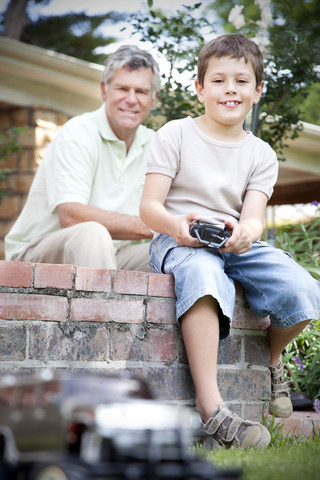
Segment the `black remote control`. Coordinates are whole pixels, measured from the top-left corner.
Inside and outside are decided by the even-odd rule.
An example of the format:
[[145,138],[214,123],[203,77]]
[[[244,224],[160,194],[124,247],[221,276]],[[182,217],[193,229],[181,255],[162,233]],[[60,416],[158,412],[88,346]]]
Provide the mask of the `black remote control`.
[[190,235],[193,237],[198,239],[199,243],[203,243],[210,247],[218,249],[222,248],[227,241],[231,236],[231,231],[226,227],[223,229],[208,223],[198,221],[191,225],[190,230]]

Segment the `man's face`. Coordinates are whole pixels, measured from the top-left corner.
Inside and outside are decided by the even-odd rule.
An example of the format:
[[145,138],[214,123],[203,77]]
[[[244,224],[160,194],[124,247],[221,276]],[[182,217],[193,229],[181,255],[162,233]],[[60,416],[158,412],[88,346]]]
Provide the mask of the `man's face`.
[[102,97],[105,103],[106,114],[110,125],[112,129],[119,139],[125,140],[135,132],[140,124],[144,122],[155,102],[152,96],[152,89],[153,73],[151,68],[142,67],[135,70],[131,70],[125,67],[115,70],[113,78],[105,91],[105,84],[101,82]]

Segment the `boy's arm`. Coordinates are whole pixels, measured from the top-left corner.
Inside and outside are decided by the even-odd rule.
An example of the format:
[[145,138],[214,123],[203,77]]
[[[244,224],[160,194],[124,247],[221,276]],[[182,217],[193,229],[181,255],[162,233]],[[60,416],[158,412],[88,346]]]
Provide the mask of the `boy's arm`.
[[265,211],[268,199],[268,197],[262,192],[255,190],[250,190],[246,192],[240,216],[239,223],[235,223],[231,221],[226,221],[227,226],[233,230],[232,235],[221,252],[225,253],[230,252],[240,254],[244,253],[250,249],[252,245],[252,243],[259,239],[263,231]]
[[156,173],[146,174],[145,184],[140,204],[140,216],[143,222],[151,229],[157,232],[172,236],[179,245],[199,246],[198,241],[189,234],[189,226],[196,220],[201,220],[200,216],[193,212],[183,217],[177,217],[168,212],[164,205],[168,193],[172,182],[172,178],[166,175]]

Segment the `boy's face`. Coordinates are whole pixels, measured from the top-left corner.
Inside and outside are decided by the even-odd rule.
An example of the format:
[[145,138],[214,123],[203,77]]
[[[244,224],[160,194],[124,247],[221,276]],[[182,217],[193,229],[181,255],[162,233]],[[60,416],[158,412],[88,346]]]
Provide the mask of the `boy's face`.
[[239,60],[229,57],[225,57],[219,58],[213,57],[209,60],[202,87],[196,80],[196,88],[199,101],[205,105],[205,115],[211,126],[218,125],[222,127],[238,126],[242,128],[243,122],[246,116],[249,112],[253,104],[257,104],[262,94],[263,82],[256,88],[256,79],[251,62],[246,63],[243,57]]

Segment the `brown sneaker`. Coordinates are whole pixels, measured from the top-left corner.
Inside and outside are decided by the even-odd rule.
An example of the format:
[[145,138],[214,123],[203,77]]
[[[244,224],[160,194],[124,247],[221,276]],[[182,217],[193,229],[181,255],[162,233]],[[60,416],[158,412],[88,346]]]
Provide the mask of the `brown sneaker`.
[[293,410],[292,404],[290,396],[290,389],[295,388],[295,384],[291,381],[284,381],[284,368],[286,368],[288,372],[288,376],[291,377],[292,375],[290,370],[287,366],[282,364],[281,359],[277,364],[269,366],[271,374],[271,399],[269,403],[269,413],[275,417],[286,418],[290,416]]
[[218,446],[218,444],[222,444],[229,448],[232,447],[241,447],[245,448],[252,447],[258,447],[262,448],[267,447],[271,439],[269,431],[261,424],[244,419],[240,417],[230,410],[222,403],[217,410],[215,410],[207,422],[203,425],[202,430],[214,440]]

